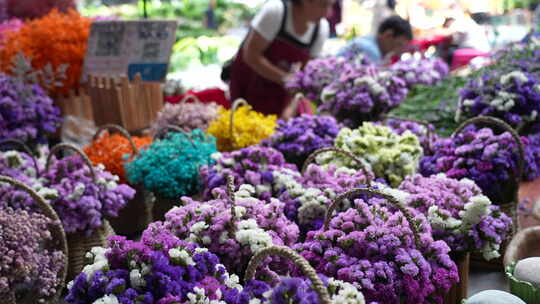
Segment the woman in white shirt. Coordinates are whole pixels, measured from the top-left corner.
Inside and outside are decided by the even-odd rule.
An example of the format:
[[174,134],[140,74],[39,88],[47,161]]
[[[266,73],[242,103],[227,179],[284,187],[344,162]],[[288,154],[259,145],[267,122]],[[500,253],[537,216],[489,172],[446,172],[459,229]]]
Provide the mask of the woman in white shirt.
[[251,29],[247,38],[242,45],[232,65],[230,84],[231,95],[232,99],[243,98],[257,111],[267,114],[283,115],[290,101],[290,97],[284,87],[284,83],[294,65],[298,63],[304,64],[311,58],[319,56],[322,51],[323,45],[329,35],[329,23],[324,19],[335,0],[268,0],[251,23]]

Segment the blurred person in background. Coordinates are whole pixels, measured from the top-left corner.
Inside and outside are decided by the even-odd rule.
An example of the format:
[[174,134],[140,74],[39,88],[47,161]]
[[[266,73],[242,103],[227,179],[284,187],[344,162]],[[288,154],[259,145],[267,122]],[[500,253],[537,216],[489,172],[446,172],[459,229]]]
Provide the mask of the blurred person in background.
[[376,36],[379,28],[383,21],[392,16],[397,14],[395,10],[396,8],[396,0],[377,0],[373,8],[372,9],[373,15],[371,24],[371,28],[372,36]]
[[342,22],[342,11],[343,9],[342,4],[342,0],[335,0],[334,4],[327,18],[330,28],[330,37],[337,37],[336,26]]
[[380,26],[378,27],[377,34],[373,36],[358,37],[352,40],[338,52],[338,56],[353,57],[363,54],[374,63],[379,64],[385,64],[392,56],[397,55],[406,48],[406,47],[413,38],[412,29],[410,23],[397,15],[394,15],[384,20]]
[[334,4],[334,0],[268,0],[252,21],[249,33],[232,63],[230,75],[230,91],[232,100],[243,98],[247,100],[254,110],[266,114],[275,114],[284,118],[292,117],[294,111],[290,105],[291,97],[284,86],[287,79],[297,64],[305,64],[309,59],[320,56],[324,44],[329,36],[329,24],[325,18]]

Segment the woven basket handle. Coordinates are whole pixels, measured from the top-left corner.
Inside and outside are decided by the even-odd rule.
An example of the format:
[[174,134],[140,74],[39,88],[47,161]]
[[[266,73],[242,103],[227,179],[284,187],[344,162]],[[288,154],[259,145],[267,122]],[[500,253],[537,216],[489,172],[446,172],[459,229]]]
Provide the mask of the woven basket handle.
[[92,177],[95,182],[96,180],[96,175],[93,167],[91,162],[88,157],[85,153],[75,146],[69,144],[63,143],[61,143],[56,145],[51,149],[47,159],[45,170],[48,171],[51,164],[52,158],[52,156],[56,154],[58,151],[67,149],[77,153],[83,160],[88,167]]
[[341,154],[352,159],[363,172],[366,178],[367,186],[371,186],[372,181],[370,177],[370,173],[364,166],[360,159],[359,159],[351,152],[340,149],[333,147],[327,147],[329,148],[324,148],[317,150],[310,155],[309,156],[304,163],[301,171],[302,175],[305,173],[308,167],[311,163],[315,162],[317,156],[321,154],[329,152],[333,152]]
[[426,135],[428,140],[427,145],[428,152],[432,151],[431,143],[433,135],[433,134],[430,128],[430,123],[426,121],[417,119],[407,118],[398,117],[390,115],[385,115],[383,118],[383,122],[386,122],[391,119],[396,120],[407,122],[411,122],[419,124],[423,126],[426,130]]
[[416,246],[421,249],[420,233],[415,223],[413,215],[408,208],[403,206],[396,198],[392,196],[371,188],[356,188],[358,189],[353,189],[342,194],[335,198],[335,199],[332,203],[327,210],[325,218],[324,226],[323,230],[328,230],[331,219],[334,212],[342,201],[345,199],[350,199],[354,196],[365,194],[373,196],[377,196],[383,198],[388,204],[393,206],[399,209],[403,214],[409,223],[410,226],[413,231]]
[[38,163],[31,150],[25,143],[19,140],[15,139],[6,139],[8,140],[4,140],[0,141],[0,146],[9,145],[15,145],[22,149],[24,153],[28,154],[31,159],[32,159],[33,164],[36,171],[36,175],[39,176],[40,173]]
[[195,95],[190,94],[186,94],[181,100],[179,103],[180,104],[184,103],[190,100],[192,100],[197,103],[201,103],[201,100]]
[[175,125],[168,125],[164,127],[159,129],[156,133],[153,138],[154,141],[158,139],[160,139],[167,134],[167,131],[172,130],[178,133],[182,133],[183,134],[190,140],[191,144],[195,147],[195,144],[189,133],[184,130],[181,128]]
[[[32,197],[35,203],[41,210],[44,215],[53,221],[53,224],[51,228],[52,240],[57,241],[58,243],[58,248],[65,254],[64,264],[58,276],[60,284],[58,285],[63,285],[66,279],[68,263],[67,264],[68,251],[66,235],[60,219],[57,214],[51,206],[39,195],[32,189],[26,185],[7,176],[0,176],[0,182],[6,183],[27,193]],[[58,286],[55,298],[59,297],[62,290],[61,286]]]
[[136,156],[138,154],[138,150],[134,142],[132,137],[127,130],[120,126],[115,124],[106,124],[104,125],[99,127],[94,135],[92,140],[94,141],[98,139],[101,133],[106,130],[114,130],[116,131],[125,137],[129,142],[131,146],[132,150],[132,156]]
[[312,287],[318,296],[320,304],[331,304],[331,300],[329,294],[322,281],[317,275],[316,271],[312,268],[307,260],[290,248],[282,246],[270,246],[272,247],[265,248],[257,252],[250,260],[246,270],[245,277],[246,281],[249,281],[253,279],[258,266],[268,257],[273,256],[277,256],[291,260],[302,272],[312,283]]
[[517,232],[517,225],[518,221],[517,216],[517,211],[519,199],[519,185],[523,178],[524,173],[525,169],[525,146],[521,138],[515,130],[509,125],[505,122],[497,118],[485,116],[481,116],[474,118],[470,119],[461,124],[455,131],[452,136],[453,138],[467,127],[467,126],[477,124],[487,124],[491,126],[496,126],[511,134],[518,147],[518,172],[517,176],[514,176],[515,188],[514,198],[511,216],[513,220],[513,225],[514,233]]
[[234,114],[237,109],[241,106],[249,106],[248,102],[244,99],[237,99],[232,105],[230,112],[230,126],[229,130],[230,136],[234,143],[235,134],[234,133]]

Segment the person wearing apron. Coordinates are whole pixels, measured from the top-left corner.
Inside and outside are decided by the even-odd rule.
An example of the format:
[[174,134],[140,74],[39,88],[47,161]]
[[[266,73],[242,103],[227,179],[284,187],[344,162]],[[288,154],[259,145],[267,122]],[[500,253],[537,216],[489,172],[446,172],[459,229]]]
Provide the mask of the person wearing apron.
[[254,110],[266,114],[274,114],[280,116],[287,116],[286,109],[291,99],[284,85],[294,65],[299,64],[304,64],[311,58],[319,56],[322,51],[322,47],[329,34],[329,23],[324,19],[335,0],[268,0],[251,24],[251,28],[247,38],[241,46],[231,67],[230,90],[232,100],[243,98],[247,100]]

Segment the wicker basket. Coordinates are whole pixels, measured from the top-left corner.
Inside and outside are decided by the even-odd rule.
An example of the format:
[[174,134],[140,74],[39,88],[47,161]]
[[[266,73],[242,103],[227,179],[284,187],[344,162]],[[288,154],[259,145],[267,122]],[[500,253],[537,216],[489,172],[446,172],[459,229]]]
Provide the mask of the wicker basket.
[[[108,218],[109,222],[116,233],[125,236],[135,236],[145,229],[152,222],[152,200],[150,199],[148,191],[142,186],[132,186],[136,191],[135,197],[127,203],[125,207],[120,210],[117,217],[112,217]],[[93,137],[94,142],[104,130],[114,130],[121,134],[128,140],[132,150],[131,158],[137,157],[138,150],[129,132],[119,125],[107,124],[98,128]]]
[[[69,252],[65,233],[60,220],[57,214],[45,200],[29,187],[9,177],[4,176],[0,176],[0,182],[7,183],[26,192],[34,199],[35,203],[41,210],[44,215],[52,220],[56,224],[52,224],[50,231],[55,244],[54,248],[63,252],[67,259]],[[68,266],[68,262],[66,259],[63,266],[58,275],[59,281],[56,294],[50,297],[45,303],[57,303],[65,285],[66,277]],[[35,299],[31,293],[26,294],[23,299],[17,298],[13,290],[13,294],[11,299],[1,299],[0,303],[4,304],[29,303],[36,303]]]
[[[506,215],[512,218],[512,236],[518,232],[520,228],[517,212],[519,197],[518,193],[520,184],[524,173],[525,163],[525,147],[520,137],[514,129],[503,121],[499,119],[491,117],[480,116],[466,121],[455,130],[453,137],[470,125],[479,125],[486,127],[497,128],[510,133],[517,144],[519,153],[518,162],[517,174],[510,173],[512,182],[507,185],[506,191],[508,198],[503,198],[503,202],[496,203]],[[486,261],[481,254],[474,252],[476,253],[471,254],[471,264],[484,268],[489,268],[503,271],[504,270],[502,257]],[[504,242],[501,246],[501,251],[504,251],[509,242]]]
[[443,304],[461,304],[463,300],[467,298],[468,294],[468,289],[470,258],[470,253],[458,253],[450,254],[451,258],[456,264],[458,269],[459,279],[460,281],[452,286],[450,290],[444,295]]
[[[69,264],[67,278],[68,280],[72,280],[75,276],[81,272],[86,263],[85,260],[85,256],[88,251],[94,247],[98,246],[102,247],[106,245],[108,236],[114,235],[114,231],[106,219],[104,219],[101,227],[97,229],[89,236],[88,236],[82,232],[70,233],[67,234],[67,238],[69,257]],[[52,157],[56,153],[61,150],[68,149],[78,153],[86,163],[89,168],[91,176],[95,179],[96,177],[91,163],[86,154],[76,147],[68,144],[58,144],[52,148],[48,156],[45,170],[47,171],[51,163]]]
[[291,260],[302,272],[311,281],[313,290],[317,293],[320,304],[331,304],[331,299],[327,289],[322,281],[318,276],[315,270],[310,265],[308,261],[290,248],[281,246],[272,246],[261,250],[256,254],[252,258],[249,262],[245,275],[245,280],[249,281],[254,278],[257,268],[267,257],[273,256],[277,256]]
[[155,195],[155,201],[152,208],[153,221],[163,221],[165,218],[165,214],[173,208],[179,205],[181,200],[178,198],[173,199],[169,198],[161,197],[157,195]]

